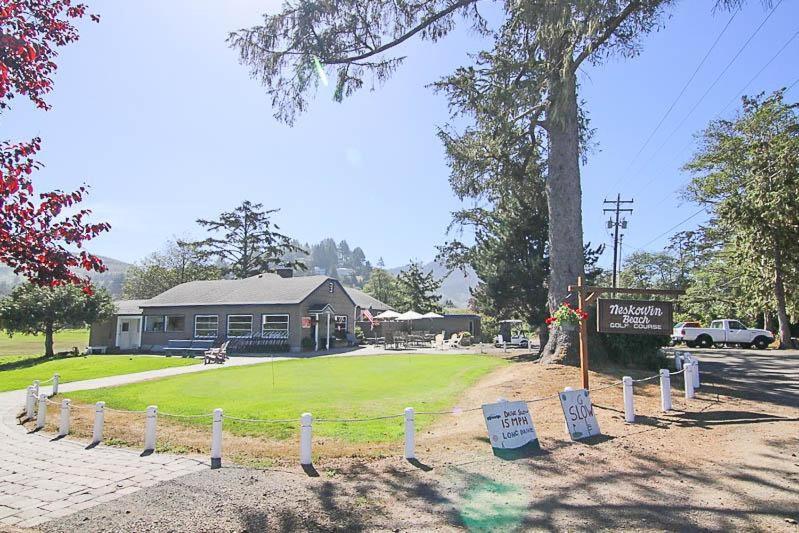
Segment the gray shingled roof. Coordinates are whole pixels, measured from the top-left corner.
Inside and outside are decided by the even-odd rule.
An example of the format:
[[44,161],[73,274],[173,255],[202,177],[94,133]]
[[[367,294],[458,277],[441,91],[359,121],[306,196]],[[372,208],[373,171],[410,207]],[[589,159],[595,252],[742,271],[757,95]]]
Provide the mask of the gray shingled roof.
[[392,307],[380,301],[368,294],[358,289],[347,287],[346,290],[355,302],[355,304],[363,309],[375,309],[383,311],[386,310],[393,310]]
[[299,303],[323,283],[331,279],[326,276],[303,276],[284,278],[274,274],[264,274],[244,279],[234,280],[195,281],[178,285],[143,303],[143,307],[250,304],[290,304]]
[[137,315],[142,313],[141,305],[147,300],[119,300],[114,302],[114,304],[116,307],[118,315]]

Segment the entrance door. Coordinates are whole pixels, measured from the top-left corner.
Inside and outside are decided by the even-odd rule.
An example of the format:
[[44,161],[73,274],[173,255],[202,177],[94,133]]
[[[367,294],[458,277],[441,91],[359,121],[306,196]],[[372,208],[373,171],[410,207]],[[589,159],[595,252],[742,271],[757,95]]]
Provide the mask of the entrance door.
[[140,346],[140,333],[141,318],[119,318],[118,321],[117,344],[120,350],[125,350],[138,349]]

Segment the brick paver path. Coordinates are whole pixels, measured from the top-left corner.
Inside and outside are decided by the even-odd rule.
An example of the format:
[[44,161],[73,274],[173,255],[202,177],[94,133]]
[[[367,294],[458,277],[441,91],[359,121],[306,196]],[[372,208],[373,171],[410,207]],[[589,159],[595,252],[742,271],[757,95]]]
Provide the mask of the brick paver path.
[[[134,450],[107,447],[101,444],[91,449],[86,449],[86,444],[68,438],[52,441],[52,435],[32,434],[17,422],[16,416],[24,406],[25,396],[24,390],[0,394],[0,525],[31,527],[131,493],[149,486],[209,467],[208,458],[160,454],[142,457]],[[196,366],[171,368],[62,384],[59,388],[59,397],[68,397],[65,392],[113,386],[167,376],[224,368],[218,365]],[[233,358],[224,367],[247,365],[272,360],[268,358]],[[43,387],[42,391],[49,392],[49,387]]]

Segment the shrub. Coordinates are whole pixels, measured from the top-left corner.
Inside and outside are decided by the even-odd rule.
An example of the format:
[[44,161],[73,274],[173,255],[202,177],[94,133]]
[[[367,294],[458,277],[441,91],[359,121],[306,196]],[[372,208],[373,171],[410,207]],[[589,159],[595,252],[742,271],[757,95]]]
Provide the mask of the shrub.
[[666,336],[611,334],[600,334],[599,336],[610,360],[624,366],[632,366],[655,370],[668,367],[668,360],[659,349],[668,344],[670,339]]
[[461,337],[460,344],[462,346],[471,346],[473,342],[472,335],[468,332],[462,332],[460,333]]

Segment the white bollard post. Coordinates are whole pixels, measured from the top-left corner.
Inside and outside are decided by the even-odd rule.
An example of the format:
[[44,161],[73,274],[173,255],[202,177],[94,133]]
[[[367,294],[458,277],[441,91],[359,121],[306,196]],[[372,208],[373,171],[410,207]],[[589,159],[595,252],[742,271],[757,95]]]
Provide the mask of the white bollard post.
[[33,385],[35,393],[35,397],[38,397],[39,395],[40,380],[34,380],[33,383]]
[[223,411],[220,407],[213,410],[211,457],[211,468],[216,469],[221,468],[222,448],[222,435]]
[[53,375],[53,379],[52,392],[51,396],[56,396],[58,393],[59,384],[60,376],[57,372]]
[[663,412],[667,412],[671,410],[672,406],[671,397],[670,374],[669,369],[661,369],[660,372],[661,400],[661,407]]
[[145,419],[145,427],[144,450],[146,452],[154,453],[156,446],[156,437],[157,415],[157,406],[148,406],[146,410]]
[[35,395],[34,388],[32,385],[27,387],[26,408],[26,416],[27,420],[32,420],[34,416],[35,408]]
[[102,437],[104,421],[104,410],[105,402],[101,401],[98,401],[95,406],[95,410],[93,431],[92,444],[94,445],[98,444],[102,441]]
[[692,359],[693,380],[694,388],[696,389],[700,388],[700,382],[699,361],[695,358]]
[[633,423],[635,419],[633,393],[633,379],[629,376],[624,376],[622,380],[623,384],[623,395],[624,405],[625,421],[628,423]]
[[677,371],[682,370],[683,365],[683,361],[681,353],[675,351],[675,367]]
[[301,426],[300,445],[300,459],[301,465],[312,465],[312,415],[309,413],[303,413],[300,419]]
[[684,372],[683,372],[685,388],[685,399],[693,399],[695,395],[694,391],[693,380],[693,363],[687,361],[684,366]]
[[71,403],[69,399],[63,399],[61,403],[60,421],[59,428],[59,436],[62,437],[68,435],[70,427],[70,417]]
[[408,407],[404,410],[405,418],[405,459],[410,460],[415,458],[415,433],[414,414],[414,410],[412,407]]
[[47,396],[44,392],[39,395],[38,410],[36,424],[36,429],[43,429],[45,425],[46,420],[47,400]]

